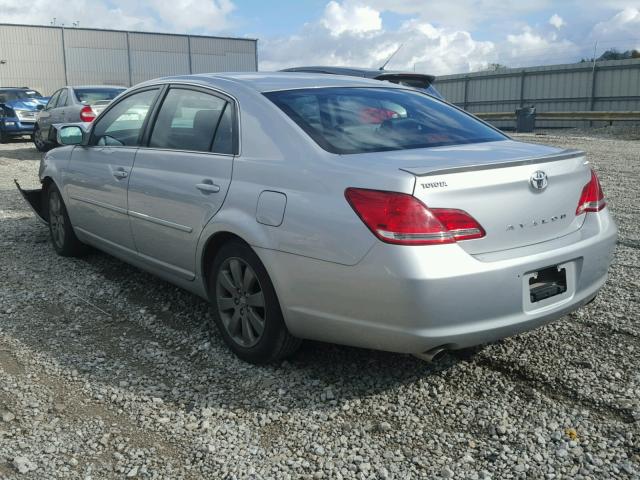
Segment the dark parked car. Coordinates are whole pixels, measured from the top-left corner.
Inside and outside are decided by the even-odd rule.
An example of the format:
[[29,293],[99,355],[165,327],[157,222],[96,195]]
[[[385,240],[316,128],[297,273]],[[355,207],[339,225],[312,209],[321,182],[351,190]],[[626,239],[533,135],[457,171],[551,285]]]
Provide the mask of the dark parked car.
[[47,102],[48,98],[42,96],[38,91],[24,87],[4,87],[0,89],[0,143],[6,143],[10,138],[32,134],[35,122],[38,112],[38,107],[42,108]]
[[122,87],[110,86],[66,86],[55,92],[46,106],[38,116],[33,135],[34,144],[39,151],[46,151],[57,145],[55,138],[55,132],[52,132],[51,126],[55,124],[81,122],[91,123],[103,109],[116,97],[126,89]]
[[435,78],[433,75],[421,74],[413,72],[389,71],[385,70],[368,68],[344,67],[318,66],[307,66],[303,67],[292,67],[281,71],[294,72],[319,73],[351,76],[367,78],[390,82],[402,85],[425,90],[431,95],[442,100],[443,98],[439,92],[433,85]]

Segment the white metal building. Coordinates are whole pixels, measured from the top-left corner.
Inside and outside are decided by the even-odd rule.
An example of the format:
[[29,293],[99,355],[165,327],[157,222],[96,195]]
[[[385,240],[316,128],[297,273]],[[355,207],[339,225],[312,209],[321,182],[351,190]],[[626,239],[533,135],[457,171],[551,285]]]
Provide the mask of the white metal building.
[[48,96],[63,85],[110,85],[131,86],[145,80],[169,75],[229,71],[257,71],[257,40],[253,39],[152,33],[53,26],[39,26],[0,24],[0,86],[28,86]]

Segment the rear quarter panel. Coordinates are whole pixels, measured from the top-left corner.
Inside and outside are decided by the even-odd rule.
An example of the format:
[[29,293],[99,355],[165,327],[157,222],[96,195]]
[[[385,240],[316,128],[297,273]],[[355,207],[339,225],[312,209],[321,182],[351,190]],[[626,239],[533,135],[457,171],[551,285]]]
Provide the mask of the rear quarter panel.
[[[241,154],[234,159],[233,176],[227,197],[221,210],[205,228],[200,242],[202,247],[213,234],[222,231],[235,233],[254,246],[346,265],[354,265],[364,257],[376,240],[347,203],[343,193],[347,187],[363,187],[412,193],[415,181],[414,176],[395,167],[372,173],[366,160],[330,154],[324,151],[281,111],[261,94],[256,92],[239,99],[241,113]],[[256,210],[259,196],[265,190],[280,192],[287,196],[286,208],[282,224],[276,227],[257,223]]]

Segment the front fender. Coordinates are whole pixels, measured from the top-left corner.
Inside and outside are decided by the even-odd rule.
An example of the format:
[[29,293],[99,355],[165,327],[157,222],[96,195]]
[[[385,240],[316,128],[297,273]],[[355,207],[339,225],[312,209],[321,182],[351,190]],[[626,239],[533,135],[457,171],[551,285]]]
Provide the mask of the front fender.
[[47,216],[44,211],[45,207],[44,206],[43,192],[43,188],[26,190],[21,188],[17,180],[15,178],[14,181],[17,188],[24,199],[34,212],[38,218],[40,220],[48,225],[48,221]]
[[67,202],[67,201],[63,176],[66,169],[71,158],[74,146],[57,147],[44,154],[40,162],[39,171],[39,178],[41,182],[44,182],[46,178],[50,178],[55,183],[62,195],[64,201]]

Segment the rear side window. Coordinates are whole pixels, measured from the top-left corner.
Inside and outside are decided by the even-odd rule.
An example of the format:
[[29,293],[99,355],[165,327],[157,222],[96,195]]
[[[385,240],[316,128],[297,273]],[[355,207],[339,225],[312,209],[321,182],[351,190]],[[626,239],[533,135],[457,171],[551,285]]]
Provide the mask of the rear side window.
[[418,91],[386,88],[325,88],[282,91],[264,93],[323,148],[331,153],[342,154],[411,149],[505,140],[507,137],[469,115],[445,103]]
[[158,92],[158,89],[152,89],[130,95],[118,102],[100,118],[93,129],[91,145],[112,146],[135,146],[139,144],[139,138],[145,120]]
[[51,110],[49,109],[55,108],[58,101],[58,99],[61,93],[61,89],[60,91],[55,92],[50,98],[45,108],[47,110]]
[[63,90],[62,90],[59,98],[57,102],[56,107],[62,107],[67,105],[68,93],[69,92],[65,89]]
[[232,141],[232,119],[229,115],[232,109],[227,101],[219,97],[198,91],[186,89],[172,88],[168,92],[157,117],[149,142],[149,147],[208,152],[213,151],[219,153],[231,153]]

